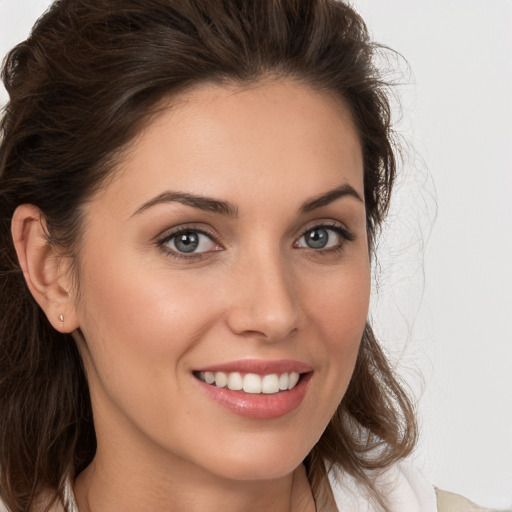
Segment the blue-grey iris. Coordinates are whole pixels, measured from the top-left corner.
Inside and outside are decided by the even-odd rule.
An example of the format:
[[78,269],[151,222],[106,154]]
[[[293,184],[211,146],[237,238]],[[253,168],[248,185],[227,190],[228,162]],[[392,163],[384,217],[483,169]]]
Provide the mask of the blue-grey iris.
[[196,250],[199,244],[199,236],[197,233],[190,231],[180,234],[175,237],[174,244],[178,251],[186,253],[190,253]]
[[329,235],[328,230],[320,228],[311,230],[304,235],[305,241],[308,247],[315,249],[319,249],[324,248],[327,244],[329,240]]

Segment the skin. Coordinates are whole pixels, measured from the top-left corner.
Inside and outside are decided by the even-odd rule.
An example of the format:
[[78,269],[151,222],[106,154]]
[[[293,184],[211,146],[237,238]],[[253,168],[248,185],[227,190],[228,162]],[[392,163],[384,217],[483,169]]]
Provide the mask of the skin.
[[[302,204],[347,184],[363,198],[363,167],[360,143],[347,109],[331,98],[290,81],[267,81],[244,89],[204,84],[176,99],[134,140],[110,182],[85,205],[85,226],[80,241],[77,294],[60,266],[38,263],[47,252],[30,250],[38,233],[37,212],[27,205],[16,213],[13,231],[29,286],[56,328],[75,333],[89,379],[98,443],[97,457],[74,483],[81,512],[130,511],[309,511],[315,508],[301,462],[320,437],[346,391],[353,370],[368,310],[370,275],[364,201],[348,194],[319,207],[301,213]],[[313,374],[301,405],[290,413],[272,420],[241,417],[210,399],[201,389],[193,370],[240,359],[290,359],[310,364]],[[238,211],[236,217],[208,211],[174,201],[142,206],[168,190],[227,201]],[[183,226],[210,234],[201,238],[201,252],[179,258],[169,234]],[[350,241],[328,227],[329,248],[309,248],[303,234],[321,225],[340,226],[352,233]],[[62,310],[66,313],[64,324],[57,320]]]

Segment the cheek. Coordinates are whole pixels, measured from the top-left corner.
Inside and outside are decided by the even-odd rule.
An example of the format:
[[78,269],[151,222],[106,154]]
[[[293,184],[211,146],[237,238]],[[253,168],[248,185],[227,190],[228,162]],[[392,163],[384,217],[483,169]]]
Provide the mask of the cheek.
[[212,304],[205,300],[206,291],[197,284],[193,287],[186,273],[177,273],[170,279],[169,272],[154,266],[140,269],[128,259],[118,259],[115,265],[110,265],[99,256],[88,260],[82,274],[82,294],[79,308],[82,328],[86,341],[86,348],[82,352],[87,372],[96,418],[96,428],[100,430],[107,424],[123,424],[127,419],[145,432],[152,432],[157,439],[168,439],[170,428],[177,436],[179,423],[172,420],[178,408],[181,412],[181,418],[186,418],[190,404],[181,398],[186,395],[186,382],[183,378],[184,361],[200,342],[218,315]]
[[365,259],[361,258],[357,264],[351,265],[332,273],[331,278],[323,280],[322,288],[312,288],[316,292],[310,292],[308,301],[305,309],[311,324],[316,326],[322,352],[322,366],[326,371],[322,372],[327,380],[327,385],[335,397],[331,405],[334,410],[342,399],[352,375],[357,357],[362,336],[367,319],[370,293],[370,273],[369,264],[365,264]]
[[335,352],[337,347],[341,348],[345,343],[349,344],[354,338],[358,343],[362,334],[368,313],[370,293],[370,273],[369,266],[362,258],[360,263],[335,271],[322,280],[322,286],[309,286],[310,291],[303,294],[309,298],[305,308],[309,317],[315,318],[315,322],[323,331],[325,340],[333,344],[332,348]]
[[[152,353],[177,348],[180,339],[197,337],[189,335],[201,330],[208,321],[201,309],[205,305],[203,288],[192,286],[186,276],[174,275],[171,280],[168,274],[157,269],[151,271],[136,268],[128,263],[119,262],[111,268],[103,268],[100,279],[95,279],[94,269],[85,269],[82,281],[88,283],[84,288],[80,310],[83,324],[87,325],[96,335],[92,335],[91,339],[102,339],[104,343],[113,344],[120,343],[126,349],[143,345],[148,357]],[[185,332],[190,336],[184,337]]]
[[141,268],[129,259],[117,259],[115,266],[99,255],[88,261],[82,273],[82,296],[79,308],[81,328],[87,341],[86,363],[92,387],[97,383],[114,398],[123,401],[128,397],[146,404],[153,395],[154,389],[169,389],[169,379],[174,380],[179,365],[187,354],[198,343],[216,317],[216,313],[211,304],[204,300],[205,289],[191,284],[185,273],[173,275],[171,280],[166,270],[153,267]]

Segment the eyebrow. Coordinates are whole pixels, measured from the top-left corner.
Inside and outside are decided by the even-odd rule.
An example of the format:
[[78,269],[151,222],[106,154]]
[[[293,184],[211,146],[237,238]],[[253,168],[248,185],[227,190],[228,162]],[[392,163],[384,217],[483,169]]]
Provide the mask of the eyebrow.
[[204,196],[200,196],[187,193],[167,191],[148,201],[135,211],[134,215],[140,214],[155,205],[170,202],[176,202],[205,211],[233,217],[238,217],[238,208],[231,203]]
[[358,192],[349,184],[344,184],[315,198],[308,200],[302,204],[299,211],[302,213],[306,213],[329,204],[340,198],[347,196],[352,197],[364,204],[364,201]]
[[[176,202],[202,210],[235,218],[238,217],[238,207],[228,202],[204,196],[200,196],[181,192],[166,191],[145,203],[135,211],[133,215],[137,215],[158,204],[172,202]],[[364,201],[356,190],[348,184],[344,184],[319,196],[304,202],[299,209],[299,213],[307,213],[319,208],[327,205],[342,197],[349,196],[354,198],[363,203]]]

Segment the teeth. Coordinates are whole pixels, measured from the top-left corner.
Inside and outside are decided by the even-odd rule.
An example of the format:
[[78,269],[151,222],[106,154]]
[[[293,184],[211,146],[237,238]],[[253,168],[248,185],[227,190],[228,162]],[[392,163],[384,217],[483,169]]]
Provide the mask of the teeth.
[[265,375],[261,381],[261,388],[262,392],[266,394],[271,394],[279,392],[279,377],[276,373],[271,375]]
[[243,388],[243,381],[242,377],[240,373],[231,373],[228,375],[227,386],[230,390],[242,390]]
[[246,374],[243,379],[243,388],[244,392],[254,394],[261,393],[261,379],[259,375],[253,374]]
[[226,387],[231,390],[236,391],[242,390],[246,393],[255,394],[273,394],[281,391],[293,389],[297,384],[301,375],[296,372],[277,374],[260,375],[249,373],[243,376],[238,372],[227,373],[223,372],[200,372],[199,377],[202,381],[220,388]]
[[279,378],[279,389],[282,390],[287,390],[288,388],[289,379],[289,375],[286,373],[282,374],[281,374]]
[[216,387],[218,387],[222,388],[227,386],[228,380],[227,374],[223,372],[216,372],[215,375],[215,383]]
[[294,388],[298,382],[299,378],[299,374],[295,372],[291,372],[289,376],[288,389],[290,390]]

